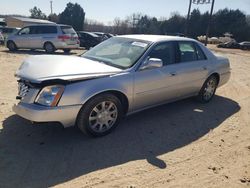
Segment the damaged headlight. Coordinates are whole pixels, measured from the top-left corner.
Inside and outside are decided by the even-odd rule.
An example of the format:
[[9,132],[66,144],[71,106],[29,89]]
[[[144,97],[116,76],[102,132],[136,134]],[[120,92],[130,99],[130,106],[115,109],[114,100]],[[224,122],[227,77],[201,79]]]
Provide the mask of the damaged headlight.
[[35,102],[41,105],[48,106],[52,107],[57,105],[64,91],[64,86],[62,85],[55,85],[51,86],[47,86],[42,89],[36,99]]

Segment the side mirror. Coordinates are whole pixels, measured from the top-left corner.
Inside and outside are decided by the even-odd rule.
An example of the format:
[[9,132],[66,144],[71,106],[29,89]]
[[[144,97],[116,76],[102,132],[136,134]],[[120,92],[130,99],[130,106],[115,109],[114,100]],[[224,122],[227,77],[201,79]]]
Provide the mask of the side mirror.
[[144,70],[149,69],[159,68],[163,66],[163,61],[161,59],[155,58],[149,58],[140,68],[140,70]]

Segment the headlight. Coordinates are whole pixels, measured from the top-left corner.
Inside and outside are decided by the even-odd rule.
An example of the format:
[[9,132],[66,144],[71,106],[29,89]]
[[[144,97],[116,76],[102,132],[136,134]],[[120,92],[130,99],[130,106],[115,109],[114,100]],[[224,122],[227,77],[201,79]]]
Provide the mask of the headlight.
[[64,90],[64,86],[60,85],[56,85],[52,86],[48,86],[43,88],[40,92],[35,101],[37,103],[46,106],[50,106],[52,107],[57,105],[62,95]]

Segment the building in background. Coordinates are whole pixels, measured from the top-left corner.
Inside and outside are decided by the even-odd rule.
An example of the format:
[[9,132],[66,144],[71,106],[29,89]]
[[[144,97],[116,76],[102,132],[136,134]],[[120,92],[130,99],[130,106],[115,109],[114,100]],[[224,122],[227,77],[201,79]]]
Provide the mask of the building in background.
[[6,18],[0,18],[0,27],[2,27],[6,26],[5,19]]
[[47,20],[35,19],[23,17],[14,17],[10,16],[12,17],[7,17],[6,16],[5,21],[8,27],[12,27],[21,28],[29,25],[38,24],[54,24],[56,23]]

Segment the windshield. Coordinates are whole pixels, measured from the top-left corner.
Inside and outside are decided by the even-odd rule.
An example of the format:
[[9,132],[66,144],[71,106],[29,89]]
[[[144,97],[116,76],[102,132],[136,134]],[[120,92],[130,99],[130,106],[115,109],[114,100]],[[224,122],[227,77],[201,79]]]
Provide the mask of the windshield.
[[88,51],[84,54],[81,56],[83,57],[101,62],[102,62],[109,65],[123,69],[125,69],[131,67],[141,56],[145,51],[149,45],[150,43],[151,42],[139,40],[126,38],[114,37],[103,42],[97,46]]

